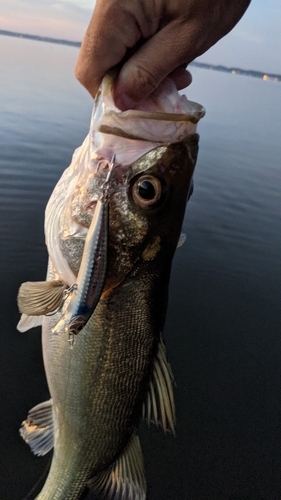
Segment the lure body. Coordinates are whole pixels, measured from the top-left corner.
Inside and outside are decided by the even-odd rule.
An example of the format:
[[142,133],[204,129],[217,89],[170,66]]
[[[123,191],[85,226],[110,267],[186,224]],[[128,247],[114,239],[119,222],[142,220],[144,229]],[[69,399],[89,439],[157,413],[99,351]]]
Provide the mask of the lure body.
[[74,341],[72,335],[77,335],[86,324],[94,310],[100,298],[103,289],[106,272],[107,256],[108,224],[108,203],[102,200],[98,200],[95,210],[93,219],[86,238],[81,264],[77,278],[77,282],[73,288],[69,302],[66,305],[66,310],[59,322],[52,328],[52,333],[68,333],[70,342]]

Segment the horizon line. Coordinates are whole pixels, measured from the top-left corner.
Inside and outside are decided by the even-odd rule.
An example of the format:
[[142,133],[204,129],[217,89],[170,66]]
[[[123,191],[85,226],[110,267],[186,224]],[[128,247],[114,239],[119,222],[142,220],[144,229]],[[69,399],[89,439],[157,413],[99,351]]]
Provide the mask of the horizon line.
[[[194,60],[188,65],[199,67],[206,69],[210,69],[234,74],[238,74],[261,78],[264,80],[268,80],[281,81],[281,74],[264,72],[257,70],[244,69],[236,67],[227,67],[223,65],[216,65],[209,63],[205,63]],[[32,40],[71,46],[75,47],[80,48],[82,41],[72,41],[64,39],[61,39],[38,35],[34,35],[6,30],[0,29],[0,35],[6,36],[10,36],[19,38],[23,38]]]

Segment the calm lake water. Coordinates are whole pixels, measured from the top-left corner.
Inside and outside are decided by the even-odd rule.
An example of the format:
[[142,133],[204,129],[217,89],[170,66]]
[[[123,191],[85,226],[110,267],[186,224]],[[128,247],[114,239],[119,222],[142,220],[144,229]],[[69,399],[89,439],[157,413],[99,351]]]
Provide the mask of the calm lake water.
[[[177,437],[166,436],[152,428],[141,427],[141,438],[145,459],[149,500],[279,500],[281,495],[281,302],[280,291],[281,221],[281,84],[251,78],[192,68],[194,82],[187,92],[188,97],[204,105],[208,113],[199,125],[200,149],[195,178],[195,191],[188,205],[183,229],[187,236],[186,244],[176,252],[170,290],[170,302],[165,332],[168,354],[176,378]],[[44,208],[56,181],[69,163],[74,149],[80,145],[88,131],[92,101],[72,75],[78,49],[70,47],[0,36],[0,108],[1,118],[0,141],[0,232],[1,299],[0,303],[1,343],[0,355],[1,449],[0,500],[23,499],[47,468],[50,457],[34,457],[19,436],[18,429],[29,408],[49,398],[42,361],[39,329],[20,334],[15,328],[19,317],[16,304],[17,289],[23,281],[44,280],[47,260],[43,230]]]

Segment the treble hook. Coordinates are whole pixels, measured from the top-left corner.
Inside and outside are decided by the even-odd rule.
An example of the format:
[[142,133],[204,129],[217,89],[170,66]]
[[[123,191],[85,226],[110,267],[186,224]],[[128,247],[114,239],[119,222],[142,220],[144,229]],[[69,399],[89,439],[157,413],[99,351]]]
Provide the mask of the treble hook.
[[53,312],[49,313],[48,313],[44,316],[52,316],[61,311],[66,300],[73,291],[77,289],[77,284],[73,283],[69,288],[65,289],[63,293],[63,297],[61,303],[58,308],[56,308]]
[[115,167],[115,162],[116,156],[117,155],[113,154],[111,161],[108,166],[109,166],[109,168],[106,179],[105,180],[101,187],[102,193],[101,198],[100,198],[102,202],[107,202],[108,198],[108,194],[110,179],[113,171]]
[[68,341],[71,349],[73,349],[73,347],[75,344],[75,337],[73,333],[71,332],[69,332],[68,337]]

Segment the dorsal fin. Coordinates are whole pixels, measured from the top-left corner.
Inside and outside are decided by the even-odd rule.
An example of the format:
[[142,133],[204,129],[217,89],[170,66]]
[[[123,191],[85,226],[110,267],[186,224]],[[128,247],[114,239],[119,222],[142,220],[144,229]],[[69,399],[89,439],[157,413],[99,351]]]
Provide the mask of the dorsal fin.
[[43,456],[52,449],[54,440],[53,423],[53,408],[52,399],[34,406],[29,412],[26,420],[22,422],[22,426],[20,429],[20,435],[30,447],[33,453],[39,456]]
[[91,490],[102,499],[111,500],[145,500],[146,496],[146,486],[142,453],[138,436],[133,434],[128,444],[121,455],[117,459],[114,464],[104,471],[92,478],[88,483]]
[[53,280],[55,281],[26,282],[22,284],[19,290],[17,299],[20,312],[30,316],[39,316],[47,314],[56,310],[61,304],[64,293],[67,287],[66,283],[65,283],[60,280]]
[[173,388],[173,376],[171,368],[166,358],[166,352],[164,343],[161,337],[158,347],[158,352],[154,364],[153,371],[149,386],[147,397],[143,405],[143,417],[149,425],[152,421],[156,426],[161,425],[165,433],[169,430],[175,435],[175,408]]

